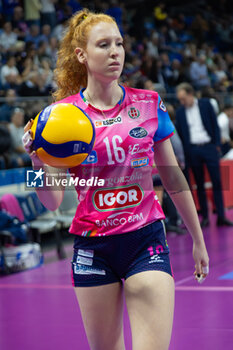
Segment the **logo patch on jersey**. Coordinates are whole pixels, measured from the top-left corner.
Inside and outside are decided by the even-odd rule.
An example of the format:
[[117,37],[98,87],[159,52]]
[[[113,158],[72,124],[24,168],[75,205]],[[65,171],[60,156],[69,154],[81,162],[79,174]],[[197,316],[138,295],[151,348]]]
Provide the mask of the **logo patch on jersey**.
[[147,157],[141,157],[143,158],[132,159],[131,162],[131,167],[136,168],[146,166],[149,164],[149,158]]
[[119,210],[131,207],[135,207],[141,203],[144,193],[140,185],[136,184],[128,185],[119,187],[115,187],[97,190],[94,193],[92,198],[93,204],[98,211],[106,211]]
[[136,127],[132,129],[129,132],[129,134],[131,137],[140,139],[146,137],[148,134],[147,130],[141,127]]
[[139,110],[134,107],[131,107],[129,111],[128,112],[129,117],[133,119],[135,119],[139,117],[140,115],[140,114]]
[[164,112],[168,111],[167,110],[166,107],[163,102],[162,99],[159,104],[159,108]]
[[118,117],[112,118],[101,120],[96,120],[95,122],[95,126],[96,128],[110,126],[117,124],[121,124],[122,122],[122,117],[120,116],[116,116]]
[[96,164],[98,161],[97,152],[94,150],[91,151],[91,152],[85,160],[85,161],[82,162],[82,164]]

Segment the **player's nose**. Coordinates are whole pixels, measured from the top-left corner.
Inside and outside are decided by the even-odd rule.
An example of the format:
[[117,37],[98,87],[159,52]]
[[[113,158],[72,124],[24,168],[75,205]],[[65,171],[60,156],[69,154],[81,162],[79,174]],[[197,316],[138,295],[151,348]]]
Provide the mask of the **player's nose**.
[[110,48],[110,53],[111,57],[115,57],[119,55],[119,50],[116,44],[112,44]]

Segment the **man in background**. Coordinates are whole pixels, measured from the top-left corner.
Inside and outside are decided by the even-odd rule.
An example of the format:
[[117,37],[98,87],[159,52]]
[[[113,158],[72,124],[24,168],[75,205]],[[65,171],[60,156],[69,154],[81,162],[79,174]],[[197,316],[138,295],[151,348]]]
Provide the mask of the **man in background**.
[[220,157],[220,133],[216,115],[210,102],[208,99],[197,99],[195,96],[193,87],[187,83],[182,83],[177,86],[176,91],[178,100],[182,106],[177,110],[176,117],[176,128],[182,141],[185,155],[186,165],[186,175],[188,178],[188,171],[191,167],[197,186],[197,191],[202,218],[201,226],[205,227],[209,225],[208,208],[206,195],[204,187],[204,165],[206,165],[212,182],[214,198],[217,214],[217,226],[232,226],[233,222],[229,221],[225,216],[224,211],[220,171],[220,165],[219,161]]

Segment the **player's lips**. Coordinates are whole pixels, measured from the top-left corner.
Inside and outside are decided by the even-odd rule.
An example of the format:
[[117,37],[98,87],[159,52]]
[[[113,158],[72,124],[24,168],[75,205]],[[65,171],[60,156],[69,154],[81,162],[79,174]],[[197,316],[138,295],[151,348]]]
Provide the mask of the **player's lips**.
[[109,65],[110,67],[119,66],[120,66],[120,63],[116,61],[114,62],[113,62],[110,64]]

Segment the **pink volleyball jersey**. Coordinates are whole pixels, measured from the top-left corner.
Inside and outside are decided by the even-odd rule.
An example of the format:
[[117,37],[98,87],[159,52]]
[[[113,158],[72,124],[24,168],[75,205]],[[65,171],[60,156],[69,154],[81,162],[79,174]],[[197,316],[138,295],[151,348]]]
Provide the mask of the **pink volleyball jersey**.
[[71,103],[81,108],[91,119],[95,127],[96,139],[92,152],[82,164],[76,167],[69,169],[71,176],[86,180],[85,186],[76,185],[79,202],[76,213],[70,228],[70,233],[85,236],[99,236],[120,234],[136,230],[157,220],[164,218],[164,214],[153,189],[152,176],[152,169],[154,157],[154,148],[157,143],[173,135],[174,127],[163,103],[157,92],[146,90],[142,90],[120,86],[123,90],[123,98],[115,107],[109,110],[101,111],[88,104],[82,92],[66,98],[58,102]]

